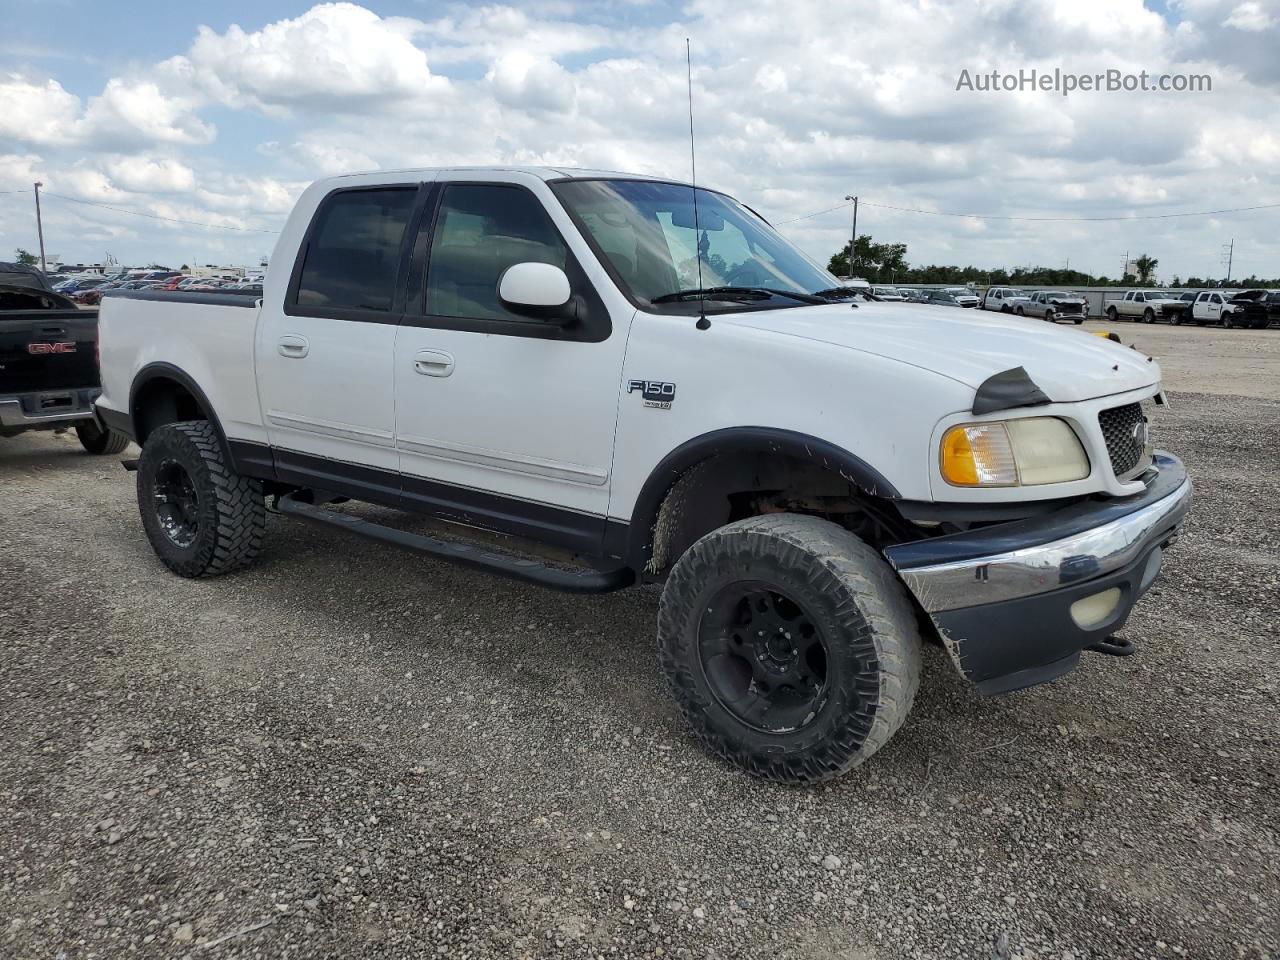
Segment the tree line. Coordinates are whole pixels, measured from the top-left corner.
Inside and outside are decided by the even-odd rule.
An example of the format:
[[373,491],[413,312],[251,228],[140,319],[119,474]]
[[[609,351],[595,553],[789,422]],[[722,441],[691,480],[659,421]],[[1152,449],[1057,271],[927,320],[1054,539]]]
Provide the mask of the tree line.
[[[1128,286],[1148,284],[1158,265],[1159,260],[1144,253],[1133,261],[1136,273],[1127,273],[1118,278],[1098,276],[1077,270],[1039,266],[1007,268],[988,268],[975,266],[939,265],[912,266],[906,261],[907,245],[903,243],[876,243],[869,234],[856,237],[851,271],[848,242],[831,257],[827,269],[837,276],[853,277],[883,284],[963,284],[1053,286]],[[1175,287],[1280,288],[1280,279],[1266,279],[1255,276],[1228,280],[1210,278],[1173,276],[1166,286]]]

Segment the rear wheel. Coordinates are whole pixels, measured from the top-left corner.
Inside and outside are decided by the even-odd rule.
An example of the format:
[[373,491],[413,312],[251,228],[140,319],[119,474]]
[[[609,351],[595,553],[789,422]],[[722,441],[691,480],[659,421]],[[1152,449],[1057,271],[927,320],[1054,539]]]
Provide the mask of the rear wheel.
[[95,421],[85,420],[75,426],[77,436],[84,450],[90,454],[99,455],[108,455],[121,453],[128,445],[129,439],[125,435],[100,427]]
[[142,523],[153,549],[169,569],[181,576],[193,578],[223,574],[249,565],[261,551],[265,530],[265,506],[260,482],[232,472],[213,426],[205,421],[186,421],[159,427],[147,438],[137,468],[137,494]]
[[1109,321],[1113,323],[1118,321],[1118,310],[1113,306],[1107,309],[1107,316]]
[[919,682],[921,641],[914,612],[902,583],[884,560],[866,543],[830,521],[793,514],[774,514],[739,521],[705,535],[678,560],[664,588],[659,617],[659,642],[667,681],[696,738],[710,751],[758,777],[789,783],[817,782],[835,777],[868,759],[899,729],[910,709]]

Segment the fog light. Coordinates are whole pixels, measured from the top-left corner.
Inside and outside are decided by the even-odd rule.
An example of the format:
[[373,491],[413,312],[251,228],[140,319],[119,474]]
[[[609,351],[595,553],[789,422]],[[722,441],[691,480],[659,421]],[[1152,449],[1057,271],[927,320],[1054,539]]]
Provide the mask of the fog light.
[[1070,614],[1076,625],[1082,629],[1090,629],[1105,621],[1116,611],[1121,595],[1121,588],[1115,587],[1083,598],[1073,603],[1070,608]]

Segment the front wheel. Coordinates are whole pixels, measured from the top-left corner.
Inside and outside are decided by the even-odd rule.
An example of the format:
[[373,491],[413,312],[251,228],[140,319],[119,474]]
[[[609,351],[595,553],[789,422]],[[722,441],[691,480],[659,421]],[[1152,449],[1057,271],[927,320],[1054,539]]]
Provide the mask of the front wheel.
[[1025,316],[1024,308],[1020,306],[1016,308],[1016,315],[1020,317]]
[[1044,315],[1044,319],[1049,322],[1055,322],[1056,315],[1053,309],[1046,310]]
[[756,776],[783,783],[810,783],[834,778],[865,761],[886,743],[906,720],[920,679],[921,639],[913,608],[899,578],[877,552],[853,534],[829,521],[795,514],[772,514],[735,522],[710,533],[693,545],[676,563],[665,586],[659,613],[659,643],[667,681],[696,738],[712,753]]
[[1084,316],[1079,316],[1074,319],[1074,323],[1077,325],[1081,325],[1084,321]]
[[149,541],[162,562],[177,575],[191,578],[225,574],[250,564],[261,551],[265,530],[265,505],[260,482],[232,472],[215,429],[208,421],[187,421],[165,425],[153,431],[143,447],[137,470],[137,496],[142,522]]
[[129,441],[128,436],[101,427],[93,420],[86,420],[77,424],[75,428],[77,436],[84,450],[92,455],[109,455],[121,453],[128,445]]
[[1143,313],[1144,323],[1153,324],[1156,320],[1154,311],[1149,308]]

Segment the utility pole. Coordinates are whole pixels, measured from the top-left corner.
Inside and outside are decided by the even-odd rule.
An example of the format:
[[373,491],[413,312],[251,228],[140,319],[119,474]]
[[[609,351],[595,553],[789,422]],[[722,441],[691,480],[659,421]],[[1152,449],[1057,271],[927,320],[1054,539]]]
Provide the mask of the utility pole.
[[844,200],[853,202],[852,228],[851,231],[851,241],[848,260],[849,279],[852,280],[854,272],[854,252],[856,245],[856,233],[858,206],[858,196],[846,196]]
[[41,272],[47,272],[43,234],[39,192],[43,182],[35,182],[34,186],[35,204],[37,223],[39,245]]
[[1225,244],[1224,254],[1224,258],[1226,262],[1227,271],[1225,283],[1229,283],[1232,271],[1234,239],[1232,238],[1227,246]]

